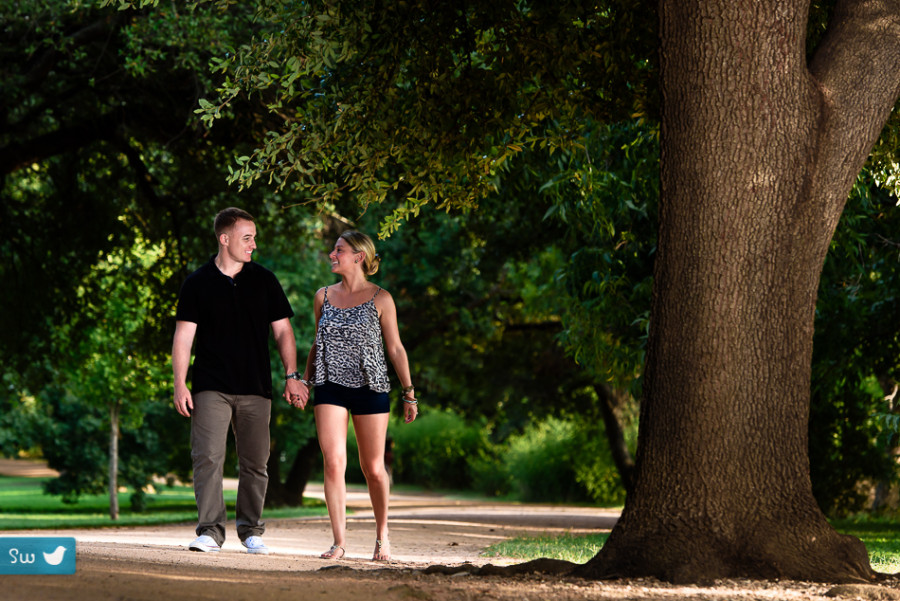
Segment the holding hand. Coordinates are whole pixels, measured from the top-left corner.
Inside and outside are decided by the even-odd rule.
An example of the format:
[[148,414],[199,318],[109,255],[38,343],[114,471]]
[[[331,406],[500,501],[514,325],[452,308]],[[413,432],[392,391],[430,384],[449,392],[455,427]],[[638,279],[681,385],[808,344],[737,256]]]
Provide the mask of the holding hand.
[[294,372],[285,378],[285,388],[283,396],[288,403],[295,407],[299,407],[300,409],[304,409],[307,403],[309,396],[309,384],[301,378],[299,372]]

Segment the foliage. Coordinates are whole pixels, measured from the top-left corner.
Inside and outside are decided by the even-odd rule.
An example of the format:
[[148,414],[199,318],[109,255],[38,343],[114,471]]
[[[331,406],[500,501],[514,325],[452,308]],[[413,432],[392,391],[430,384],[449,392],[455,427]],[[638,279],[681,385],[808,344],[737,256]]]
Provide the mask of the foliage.
[[508,448],[504,453],[506,470],[517,491],[517,497],[525,501],[592,502],[603,505],[616,505],[624,502],[624,490],[621,486],[607,445],[602,443],[602,432],[597,432],[599,426],[573,419],[562,419],[552,416],[530,426],[521,434],[510,437]]
[[[420,2],[384,3],[329,0],[303,3],[269,0],[257,4],[256,18],[266,29],[214,62],[214,70],[224,75],[216,98],[200,100],[202,118],[209,124],[227,112],[233,101],[246,95],[260,98],[282,124],[268,132],[252,154],[239,157],[232,179],[245,186],[259,180],[293,191],[307,201],[328,204],[351,194],[364,208],[391,198],[392,210],[382,223],[381,234],[393,233],[402,219],[417,215],[427,202],[442,208],[472,208],[496,189],[495,177],[507,161],[527,148],[566,146],[576,141],[579,119],[592,115],[601,119],[654,110],[646,84],[653,73],[655,39],[652,12],[642,3],[608,2],[600,9],[591,1],[521,3],[513,0],[463,5]],[[549,121],[561,124],[558,137],[550,138],[537,133]]]
[[[0,112],[0,248],[8,259],[0,268],[6,286],[0,293],[0,362],[5,392],[0,396],[0,448],[8,454],[31,448],[65,465],[64,477],[53,488],[71,499],[98,486],[105,458],[98,452],[109,417],[102,405],[128,392],[120,448],[131,459],[122,466],[122,478],[140,481],[147,474],[173,472],[186,479],[190,471],[188,421],[176,415],[169,404],[169,360],[175,301],[182,279],[215,250],[210,221],[217,210],[238,203],[259,217],[262,256],[302,259],[291,302],[304,300],[316,272],[304,249],[319,245],[308,220],[284,220],[282,197],[251,191],[236,199],[224,180],[225,165],[263,122],[244,104],[234,103],[228,122],[210,134],[192,117],[197,98],[212,87],[207,61],[248,30],[248,11],[236,6],[224,13],[213,8],[183,11],[176,5],[116,14],[87,2],[56,0],[49,2],[20,2],[0,16],[0,26],[10,43],[1,48],[5,111]],[[300,424],[283,419],[276,404],[274,437],[286,443],[277,455],[289,464],[293,447],[311,436],[310,417]],[[133,254],[151,250],[157,255],[153,266],[140,267]],[[280,245],[265,246],[267,231]],[[143,310],[140,325],[131,312]]]
[[[311,292],[330,277],[315,255],[347,223],[393,236],[380,244],[385,269],[375,279],[394,293],[417,384],[429,404],[484,418],[493,446],[552,413],[576,412],[586,422],[598,420],[593,384],[601,380],[638,394],[656,233],[657,159],[654,7],[642,2],[484,3],[478,6],[351,2],[174,3],[105,1],[130,10],[101,11],[85,1],[18,2],[0,17],[7,44],[1,49],[4,102],[0,131],[0,247],[4,254],[0,348],[5,392],[0,397],[0,449],[38,448],[38,418],[74,402],[55,381],[56,367],[43,359],[76,353],[45,334],[57,330],[76,340],[90,324],[79,317],[76,289],[98,275],[102,258],[134,249],[136,230],[149,247],[166,248],[159,265],[169,277],[154,284],[158,308],[141,336],[144,361],[167,352],[174,301],[182,278],[211,254],[209,222],[216,209],[238,203],[260,217],[261,261],[279,274],[293,304],[301,358],[311,340]],[[890,225],[889,202],[862,209],[851,203],[840,230],[852,236],[832,250],[845,253],[827,264],[818,324],[828,331],[815,351],[827,361],[817,373],[811,441],[818,498],[842,494],[863,477],[882,478],[882,451],[893,444],[870,416],[884,412],[866,386],[893,373],[885,365],[865,366],[897,355],[890,301],[879,309],[877,295],[894,291],[888,228],[853,239],[869,218]],[[185,422],[160,403],[145,414],[141,445],[164,448],[169,468],[187,476]],[[311,418],[275,402],[273,440],[286,467],[311,434]],[[874,181],[893,186],[896,144],[880,145],[870,166]],[[824,28],[830,3],[812,3],[810,44]],[[492,454],[478,458],[472,477],[491,476]],[[85,427],[99,428],[105,415],[86,404]],[[245,185],[239,197],[223,181],[230,163],[232,181]],[[845,348],[857,372],[842,380]],[[489,490],[502,491],[509,482],[495,472]],[[872,447],[872,436],[881,436],[874,454],[851,449]],[[460,212],[420,211],[425,203]],[[396,230],[400,219],[414,215],[414,225]],[[869,288],[869,273],[877,273],[881,288]],[[595,491],[610,490],[602,479],[591,484]],[[850,303],[847,290],[867,290]],[[272,178],[273,187],[246,186]],[[281,207],[313,202],[286,213]],[[900,131],[891,125],[883,142]],[[835,409],[818,414],[834,398]]]
[[[623,503],[624,493],[602,432],[593,425],[574,418],[548,417],[499,442],[491,442],[491,429],[485,419],[467,420],[452,411],[428,408],[412,428],[396,419],[391,422],[389,437],[393,444],[393,474],[395,483],[419,485],[434,489],[469,490],[492,497],[498,496],[528,502],[590,502],[607,507]],[[351,430],[348,455],[348,481],[363,483],[356,456],[356,443]]]
[[526,429],[524,433],[511,437],[507,457],[507,468],[518,488],[518,495],[525,501],[545,501],[582,502],[586,500],[584,493],[576,484],[575,459],[581,452],[575,423],[551,417]]
[[857,182],[832,243],[822,276],[817,307],[817,325],[814,351],[810,438],[811,463],[814,492],[826,511],[836,514],[859,510],[868,499],[868,492],[856,485],[864,479],[889,484],[897,480],[894,452],[898,444],[898,429],[880,415],[890,415],[895,406],[883,400],[900,379],[900,308],[896,291],[900,288],[898,256],[896,190],[884,187],[893,178],[883,172],[880,179],[871,171],[864,171]]
[[631,389],[635,397],[640,397],[638,383],[642,367],[649,320],[649,305],[656,240],[657,220],[659,147],[658,132],[654,126],[638,122],[628,122],[607,126],[585,123],[586,149],[560,153],[560,173],[544,185],[541,190],[554,202],[547,214],[565,224],[571,255],[556,274],[561,305],[566,308],[561,314],[564,326],[560,340],[579,364],[622,389]]
[[0,76],[3,80],[3,109],[0,113],[0,247],[8,259],[0,269],[4,281],[10,283],[0,294],[5,310],[0,318],[0,356],[3,364],[23,374],[27,385],[47,379],[31,366],[48,353],[45,333],[61,325],[71,313],[69,299],[99,256],[118,248],[131,248],[133,230],[142,231],[148,243],[170,242],[166,259],[171,267],[183,260],[178,240],[187,233],[191,220],[210,198],[224,193],[220,163],[229,160],[234,151],[222,149],[221,144],[237,146],[241,130],[224,128],[213,137],[192,122],[192,108],[211,80],[206,67],[209,57],[219,51],[243,21],[240,10],[229,11],[227,18],[213,10],[182,14],[172,5],[163,10],[117,14],[98,9],[93,3],[74,0],[53,0],[49,2],[16,2],[0,15],[5,44],[0,49]]
[[54,333],[54,348],[66,351],[67,360],[55,366],[56,382],[43,390],[45,415],[35,433],[49,466],[61,472],[60,477],[48,483],[48,492],[62,495],[65,501],[72,502],[80,495],[99,492],[109,482],[103,459],[107,456],[110,407],[117,405],[123,431],[120,471],[124,480],[138,492],[131,502],[135,509],[144,503],[140,492],[154,474],[166,472],[165,453],[157,433],[143,428],[145,415],[156,413],[155,408],[167,400],[166,361],[162,356],[148,351],[144,339],[155,331],[162,314],[159,289],[169,276],[158,264],[165,250],[161,247],[149,247],[137,233],[135,248],[113,253],[101,258],[77,291],[78,316]]
[[414,425],[394,424],[390,433],[394,443],[394,481],[400,483],[414,483],[440,489],[468,489],[473,481],[469,462],[490,452],[487,430],[484,421],[467,424],[451,413],[433,409],[424,414]]

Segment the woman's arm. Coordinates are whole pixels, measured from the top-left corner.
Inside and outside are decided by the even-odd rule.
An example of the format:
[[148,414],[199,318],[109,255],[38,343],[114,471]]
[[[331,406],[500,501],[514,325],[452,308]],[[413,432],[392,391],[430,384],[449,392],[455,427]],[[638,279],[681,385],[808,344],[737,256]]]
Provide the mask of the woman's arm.
[[386,349],[386,353],[392,364],[404,389],[413,386],[409,367],[407,354],[400,338],[395,304],[392,296],[384,289],[378,296],[376,306],[379,310],[381,327]]
[[376,307],[379,311],[379,317],[387,355],[395,369],[403,389],[402,397],[404,408],[405,422],[409,423],[415,420],[418,414],[417,402],[410,372],[407,353],[400,338],[395,304],[392,297],[387,291],[383,291],[376,299]]

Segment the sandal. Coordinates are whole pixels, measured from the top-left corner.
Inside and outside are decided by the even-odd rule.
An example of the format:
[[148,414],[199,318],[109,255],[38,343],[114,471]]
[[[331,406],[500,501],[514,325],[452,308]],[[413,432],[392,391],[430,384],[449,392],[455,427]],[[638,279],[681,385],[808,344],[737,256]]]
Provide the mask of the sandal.
[[[376,545],[375,552],[373,556],[373,561],[390,561],[389,542],[385,540],[380,540],[376,539]],[[387,546],[388,551],[386,553],[383,549]]]
[[[327,552],[321,554],[319,558],[326,559],[331,559],[338,560],[343,558],[345,554],[345,549],[338,545],[332,545]],[[338,551],[340,551],[340,555],[338,555]]]

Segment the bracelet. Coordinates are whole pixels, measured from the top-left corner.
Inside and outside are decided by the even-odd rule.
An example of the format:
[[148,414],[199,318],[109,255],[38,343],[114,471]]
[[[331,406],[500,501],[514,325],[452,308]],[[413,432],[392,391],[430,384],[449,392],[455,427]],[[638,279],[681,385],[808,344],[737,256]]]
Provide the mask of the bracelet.
[[302,381],[302,375],[299,371],[295,371],[285,376],[285,381],[292,379]]
[[402,388],[402,394],[404,395],[414,390],[415,386],[411,385],[410,386]]
[[300,382],[304,384],[307,388],[311,389],[313,386],[313,382],[312,380],[308,380],[300,379]]
[[405,398],[403,398],[403,402],[407,404],[413,405],[417,405],[418,403],[418,401],[414,399],[413,400],[409,400]]

